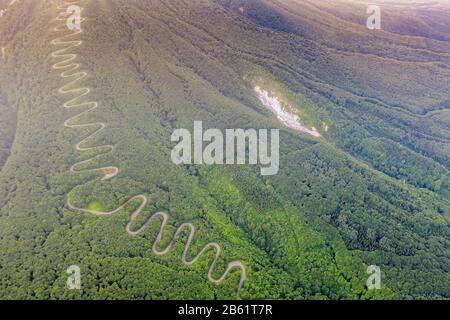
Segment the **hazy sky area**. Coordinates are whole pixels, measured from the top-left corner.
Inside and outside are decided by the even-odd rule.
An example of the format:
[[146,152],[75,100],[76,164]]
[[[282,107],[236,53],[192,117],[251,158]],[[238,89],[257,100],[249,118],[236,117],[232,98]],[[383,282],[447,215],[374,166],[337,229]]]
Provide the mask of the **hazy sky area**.
[[[366,6],[372,4],[394,6],[419,6],[424,7],[422,6],[430,7],[443,6],[450,7],[450,0],[375,0],[377,1],[369,0],[314,0],[316,1],[307,0],[311,3],[319,4],[330,3],[330,6],[336,6],[336,4],[343,4],[347,3],[358,4]],[[294,2],[297,1],[298,3],[298,0],[293,0]]]

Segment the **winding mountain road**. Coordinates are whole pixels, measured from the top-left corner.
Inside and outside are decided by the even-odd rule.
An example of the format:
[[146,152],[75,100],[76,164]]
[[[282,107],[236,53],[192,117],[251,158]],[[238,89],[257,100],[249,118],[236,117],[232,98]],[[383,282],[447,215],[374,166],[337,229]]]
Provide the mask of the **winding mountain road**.
[[[67,109],[76,108],[83,108],[84,110],[64,122],[64,126],[68,128],[91,128],[93,132],[74,146],[75,150],[80,152],[93,151],[97,153],[94,157],[74,164],[69,170],[74,173],[98,171],[103,174],[102,181],[110,180],[119,173],[119,168],[114,166],[91,169],[82,169],[87,165],[103,154],[113,152],[115,147],[111,145],[102,145],[91,147],[82,147],[94,138],[107,127],[104,122],[79,123],[82,116],[98,108],[98,103],[94,101],[83,101],[85,97],[91,92],[90,88],[80,86],[80,82],[87,77],[88,73],[80,70],[82,65],[76,62],[78,55],[69,51],[83,44],[82,40],[73,40],[75,36],[81,34],[83,30],[69,30],[65,23],[68,17],[67,8],[71,5],[79,4],[80,0],[76,1],[65,1],[63,5],[57,7],[59,13],[56,19],[60,25],[53,29],[58,32],[65,32],[66,34],[55,39],[50,43],[55,46],[63,46],[63,48],[52,52],[51,57],[60,60],[51,67],[55,70],[61,70],[60,77],[69,81],[58,89],[59,94],[64,95],[70,94],[76,97],[66,101],[62,106]],[[144,195],[135,195],[115,210],[108,212],[101,212],[77,207],[67,199],[67,206],[72,210],[100,216],[112,215],[119,212],[132,202],[137,201],[141,202],[138,208],[132,212],[125,229],[128,234],[134,236],[142,233],[153,220],[160,219],[161,225],[158,233],[152,245],[152,251],[155,255],[162,256],[169,252],[184,229],[189,229],[189,234],[181,258],[183,264],[188,265],[194,264],[209,249],[216,251],[214,257],[210,263],[207,276],[209,281],[215,284],[221,283],[233,269],[241,269],[241,275],[237,290],[237,297],[240,298],[241,290],[246,279],[246,270],[244,264],[238,260],[229,262],[225,271],[219,278],[214,278],[213,273],[221,252],[221,246],[214,242],[207,243],[198,254],[191,259],[188,258],[189,253],[196,229],[192,223],[183,223],[177,228],[168,245],[162,250],[158,250],[158,245],[163,237],[163,233],[168,222],[169,217],[167,213],[163,212],[154,213],[143,225],[136,230],[131,229],[133,224],[146,207],[149,199]]]

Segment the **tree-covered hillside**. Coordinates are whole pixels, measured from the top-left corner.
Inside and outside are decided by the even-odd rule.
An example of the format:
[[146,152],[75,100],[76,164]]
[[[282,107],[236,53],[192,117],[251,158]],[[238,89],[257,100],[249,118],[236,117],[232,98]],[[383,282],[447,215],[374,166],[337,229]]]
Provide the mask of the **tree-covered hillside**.
[[[130,228],[137,230],[156,212],[167,212],[168,220],[158,249],[163,251],[180,225],[188,222],[197,228],[188,256],[191,260],[207,244],[214,242],[222,248],[212,276],[219,279],[230,261],[242,261],[247,276],[239,296],[244,299],[411,299],[450,298],[450,115],[449,109],[450,49],[448,29],[439,22],[450,17],[448,4],[438,9],[409,6],[407,11],[427,30],[407,28],[412,17],[386,5],[386,29],[370,31],[365,26],[365,2],[280,0],[91,0],[71,1],[83,8],[82,33],[64,29],[64,21],[55,19],[69,5],[67,1],[18,0],[13,4],[0,0],[0,9],[8,8],[0,20],[0,48],[5,48],[0,65],[0,299],[235,299],[241,271],[235,267],[219,285],[210,282],[207,275],[215,252],[209,249],[192,266],[181,263],[189,233],[185,227],[169,253],[155,256],[151,248],[161,225],[160,217],[151,221],[145,230],[134,236],[125,231],[131,215],[143,202],[134,196],[142,195],[149,200]],[[171,160],[171,133],[180,127],[192,130],[194,121],[202,120],[204,128],[280,128],[280,171],[275,176],[261,176],[257,165],[175,165]],[[320,132],[319,138],[284,127],[255,95],[255,84],[289,101],[304,123]],[[378,265],[382,272],[382,289],[369,291],[366,285],[368,265]],[[67,267],[77,264],[81,270],[81,290],[67,289]],[[71,76],[61,77],[62,54],[76,54],[71,62],[79,64]],[[105,217],[69,208],[67,200],[78,208],[106,213],[128,203],[123,209]],[[108,172],[89,169],[118,167],[119,171],[112,179],[101,180]],[[76,47],[60,41],[81,41]],[[86,151],[80,151],[75,147],[81,140]],[[77,88],[90,88],[83,96]],[[98,125],[75,127],[89,123]]]

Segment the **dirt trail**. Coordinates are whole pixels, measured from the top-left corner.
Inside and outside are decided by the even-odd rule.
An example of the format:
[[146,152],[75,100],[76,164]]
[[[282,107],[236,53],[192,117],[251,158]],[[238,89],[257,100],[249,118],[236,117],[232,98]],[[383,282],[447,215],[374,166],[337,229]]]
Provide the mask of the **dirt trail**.
[[[83,44],[82,40],[73,40],[84,31],[80,30],[71,31],[66,27],[65,22],[68,16],[66,12],[69,5],[79,4],[81,1],[65,1],[63,5],[59,6],[57,19],[59,26],[53,29],[57,32],[65,32],[66,34],[55,39],[50,43],[55,46],[62,46],[63,48],[52,52],[51,56],[59,61],[52,66],[53,69],[62,71],[60,75],[62,79],[71,79],[58,90],[59,94],[76,96],[63,104],[63,108],[82,108],[82,111],[64,122],[64,126],[68,128],[91,128],[93,132],[74,146],[75,150],[80,152],[93,151],[97,153],[94,157],[71,165],[70,171],[74,173],[97,171],[103,174],[102,181],[110,180],[119,174],[119,168],[114,166],[91,169],[82,169],[95,160],[100,156],[114,151],[114,145],[102,145],[91,147],[82,147],[89,142],[94,142],[95,137],[106,128],[106,124],[102,122],[80,123],[84,115],[98,108],[98,103],[94,101],[86,101],[86,96],[91,92],[90,88],[80,86],[81,81],[89,74],[81,70],[81,64],[76,62],[78,55],[69,51]],[[187,259],[196,229],[192,223],[183,223],[178,227],[167,246],[162,250],[158,250],[158,245],[162,239],[164,230],[168,222],[169,216],[166,212],[158,212],[154,214],[140,227],[136,230],[132,230],[132,225],[145,208],[149,199],[144,195],[135,195],[115,210],[108,212],[101,212],[80,208],[76,206],[68,200],[66,205],[72,210],[101,216],[112,215],[119,212],[132,202],[137,201],[141,202],[138,208],[132,212],[125,229],[129,235],[137,235],[143,232],[152,221],[157,219],[161,220],[161,225],[158,233],[152,245],[152,253],[160,256],[169,252],[184,229],[189,229],[189,234],[181,258],[183,264],[188,265],[194,264],[208,249],[216,251],[214,257],[210,263],[207,276],[210,281],[215,284],[221,283],[233,269],[241,269],[241,275],[237,290],[237,297],[240,297],[241,290],[246,278],[246,270],[244,264],[237,260],[229,262],[227,268],[219,278],[213,278],[214,269],[221,253],[221,246],[214,242],[207,243],[191,260]]]

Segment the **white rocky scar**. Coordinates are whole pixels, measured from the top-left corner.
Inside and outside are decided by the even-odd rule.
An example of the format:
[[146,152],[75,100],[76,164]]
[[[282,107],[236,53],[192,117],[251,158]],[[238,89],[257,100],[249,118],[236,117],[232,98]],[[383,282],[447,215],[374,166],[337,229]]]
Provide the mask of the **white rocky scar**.
[[256,85],[254,89],[261,103],[274,113],[275,113],[279,121],[284,125],[290,128],[313,136],[318,138],[322,136],[314,127],[310,129],[302,125],[298,116],[298,115],[291,113],[284,108],[279,98],[269,95],[269,92]]

